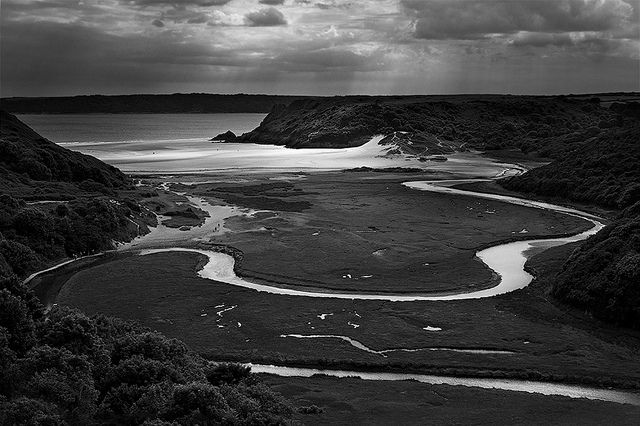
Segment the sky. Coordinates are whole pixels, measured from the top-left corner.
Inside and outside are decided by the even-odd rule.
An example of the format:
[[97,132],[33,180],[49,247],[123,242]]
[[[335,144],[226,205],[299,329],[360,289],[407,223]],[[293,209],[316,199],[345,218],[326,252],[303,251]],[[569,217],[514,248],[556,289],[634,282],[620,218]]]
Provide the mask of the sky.
[[470,93],[559,94],[623,91],[640,91],[640,0],[168,0],[2,0],[0,7],[0,97],[152,93],[245,93],[322,95],[371,94],[447,94]]

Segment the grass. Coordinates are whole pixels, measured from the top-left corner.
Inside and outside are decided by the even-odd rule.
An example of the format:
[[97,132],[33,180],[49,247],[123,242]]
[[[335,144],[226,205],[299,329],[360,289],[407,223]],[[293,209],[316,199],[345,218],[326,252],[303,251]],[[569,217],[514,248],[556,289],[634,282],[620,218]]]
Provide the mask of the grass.
[[[317,365],[348,369],[388,369],[460,375],[527,378],[634,387],[640,383],[640,368],[637,363],[640,340],[634,335],[615,340],[594,332],[599,326],[588,325],[546,299],[541,285],[490,299],[437,302],[394,302],[307,298],[265,294],[199,278],[195,273],[204,258],[191,253],[165,253],[146,256],[128,256],[76,273],[63,288],[57,302],[77,307],[89,313],[100,312],[118,317],[135,319],[172,337],[178,337],[203,354],[216,359],[304,365]],[[398,177],[364,178],[357,182],[352,175],[332,174],[316,179],[309,177],[304,184],[296,182],[313,207],[304,212],[260,213],[251,218],[233,218],[224,225],[233,230],[215,242],[236,246],[245,253],[241,274],[319,287],[365,290],[431,291],[479,286],[491,278],[490,272],[472,257],[476,248],[492,241],[510,238],[512,230],[526,228],[537,235],[574,231],[582,226],[582,221],[546,212],[464,197],[435,196],[401,187]],[[282,334],[328,334],[348,336],[377,351],[396,348],[418,349],[432,347],[508,350],[517,354],[472,354],[443,351],[393,352],[383,356],[362,351],[341,340],[281,338]],[[370,253],[383,247],[390,252],[383,261]],[[342,279],[345,272],[355,277],[372,273],[377,279]],[[559,266],[568,253],[554,252]],[[480,218],[476,210],[497,212]],[[426,331],[424,327],[440,327],[442,331]],[[318,315],[332,313],[323,320]]]
[[[494,285],[491,272],[473,257],[478,249],[493,243],[522,236],[518,233],[526,227],[529,236],[575,232],[588,226],[587,222],[568,216],[486,200],[422,192],[406,188],[400,183],[407,180],[428,179],[432,176],[396,176],[392,174],[366,173],[325,173],[309,175],[305,180],[297,181],[284,198],[273,195],[266,197],[256,189],[257,185],[249,184],[252,196],[239,197],[243,207],[260,209],[265,198],[287,203],[298,202],[312,204],[302,212],[281,211],[256,217],[234,217],[224,224],[234,232],[217,237],[215,242],[234,246],[246,253],[240,271],[243,276],[293,285],[345,290],[386,292],[438,292],[477,289]],[[195,193],[212,196],[207,185],[199,185]]]
[[384,425],[396,424],[463,425],[492,425],[496,424],[525,425],[557,424],[568,425],[597,425],[602,424],[635,425],[640,414],[640,408],[604,402],[578,399],[456,386],[424,384],[412,381],[396,382],[384,382],[366,381],[354,378],[342,379],[324,376],[315,376],[311,378],[287,378],[264,375],[264,379],[267,384],[291,400],[296,407],[307,407],[315,404],[323,412],[312,414],[297,414],[295,418],[309,426],[320,425],[353,424]]
[[[440,302],[391,302],[309,298],[272,295],[199,278],[195,273],[206,259],[194,253],[178,252],[139,256],[123,253],[74,274],[62,288],[57,301],[85,311],[136,320],[171,337],[179,338],[210,359],[359,370],[375,370],[584,383],[593,385],[634,388],[640,387],[640,336],[604,325],[549,299],[545,294],[549,280],[573,249],[565,245],[536,255],[526,266],[540,278],[526,289],[488,299]],[[377,173],[347,174],[336,173],[295,182],[284,201],[305,201],[311,206],[303,211],[260,212],[250,218],[235,217],[224,224],[233,231],[217,236],[215,242],[234,246],[245,252],[241,272],[263,280],[274,279],[294,285],[380,290],[390,283],[395,291],[432,290],[481,287],[492,276],[473,256],[476,249],[491,242],[513,238],[512,232],[526,227],[532,234],[545,235],[576,231],[585,225],[581,221],[547,212],[465,197],[446,197],[409,190],[399,185],[402,177]],[[266,382],[302,408],[296,419],[310,425],[335,424],[601,424],[614,418],[617,424],[634,424],[639,408],[603,402],[502,391],[405,382],[375,382],[327,377],[286,378],[264,375]],[[348,336],[375,350],[435,347],[510,350],[516,354],[473,354],[445,351],[392,352],[385,357],[355,348],[343,340],[281,338],[282,334],[327,334]],[[251,197],[270,197],[275,204],[280,198],[252,190],[256,194],[241,193],[246,207],[251,207]],[[357,276],[374,271],[378,280],[342,279],[344,272]],[[186,188],[210,196],[209,185]],[[312,404],[320,408],[321,413],[301,414]],[[371,251],[386,247],[384,257],[372,256]],[[429,263],[435,280],[426,275],[423,263]],[[424,327],[439,327],[442,331],[426,331]],[[418,272],[410,267],[420,262]]]

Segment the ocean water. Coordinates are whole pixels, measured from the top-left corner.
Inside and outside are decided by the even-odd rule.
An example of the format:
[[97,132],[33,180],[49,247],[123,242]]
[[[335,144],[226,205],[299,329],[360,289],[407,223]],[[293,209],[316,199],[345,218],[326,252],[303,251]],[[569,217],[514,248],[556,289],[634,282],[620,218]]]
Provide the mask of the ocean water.
[[228,130],[241,134],[252,130],[260,124],[266,114],[92,114],[88,115],[19,115],[21,119],[44,137],[66,148],[88,154],[117,167],[125,173],[162,174],[219,172],[226,173],[249,173],[313,171],[350,169],[364,166],[376,168],[393,167],[414,167],[436,172],[475,177],[490,177],[517,171],[515,166],[495,163],[474,153],[459,153],[448,156],[449,162],[420,162],[415,156],[393,155],[394,147],[378,145],[382,136],[376,136],[369,142],[359,147],[339,149],[289,149],[282,146],[232,143],[211,143],[209,139]]
[[73,143],[126,142],[135,142],[161,140],[196,140],[205,141],[219,134],[230,130],[237,134],[248,132],[258,126],[266,114],[77,114],[71,115],[21,115],[17,117],[44,137],[54,142],[62,144]]

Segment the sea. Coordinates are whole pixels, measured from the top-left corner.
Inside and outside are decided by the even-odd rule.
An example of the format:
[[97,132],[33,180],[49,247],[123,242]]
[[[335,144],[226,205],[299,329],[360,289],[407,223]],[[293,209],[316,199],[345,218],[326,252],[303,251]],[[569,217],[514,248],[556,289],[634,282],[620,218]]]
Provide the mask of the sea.
[[267,114],[99,114],[47,115],[21,115],[17,117],[44,137],[66,148],[93,156],[129,174],[242,173],[287,173],[352,169],[361,167],[382,168],[410,167],[432,172],[453,173],[457,176],[492,177],[511,169],[508,165],[499,165],[474,153],[459,153],[448,156],[449,160],[445,162],[420,162],[415,156],[397,155],[393,146],[378,144],[382,136],[373,137],[370,142],[358,147],[335,149],[289,149],[282,146],[232,143],[213,143],[210,139],[229,130],[238,135],[248,132],[259,126]]
[[229,130],[238,135],[252,130],[257,127],[267,114],[244,114],[89,114],[19,115],[18,118],[24,122],[45,138],[60,144],[77,143],[124,142],[134,143],[138,142],[160,140],[183,140],[206,141],[220,134]]

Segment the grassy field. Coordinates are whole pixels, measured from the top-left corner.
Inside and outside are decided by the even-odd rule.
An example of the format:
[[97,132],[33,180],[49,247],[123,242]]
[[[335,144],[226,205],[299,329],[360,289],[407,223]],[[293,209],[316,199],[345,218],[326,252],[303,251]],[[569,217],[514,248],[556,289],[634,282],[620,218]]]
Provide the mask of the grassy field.
[[[431,179],[430,175],[398,175],[374,173],[324,173],[308,175],[305,179],[268,186],[262,180],[246,184],[202,185],[192,189],[195,193],[224,200],[232,189],[234,203],[253,209],[263,209],[265,199],[270,200],[272,210],[253,217],[234,217],[225,224],[232,232],[216,237],[215,242],[239,248],[246,254],[240,270],[243,276],[292,285],[345,290],[385,292],[440,292],[477,289],[494,285],[491,272],[475,258],[475,252],[486,245],[523,236],[550,235],[581,230],[589,226],[585,221],[572,217],[510,205],[494,201],[422,192],[407,188],[400,183],[409,180]],[[298,211],[285,210],[293,203],[304,203],[307,207]]]
[[356,379],[341,379],[323,376],[308,378],[285,378],[273,376],[264,376],[265,383],[292,400],[296,407],[318,406],[323,412],[311,414],[297,414],[296,418],[309,426],[345,424],[388,425],[394,424],[401,425],[419,424],[424,425],[493,425],[498,424],[521,425],[600,425],[604,424],[635,425],[640,414],[640,408],[610,403],[541,395],[444,385],[430,385],[411,381],[399,382],[379,382]]
[[[510,377],[634,386],[640,382],[637,336],[625,336],[623,344],[595,332],[599,326],[586,326],[545,298],[542,285],[494,298],[440,302],[395,302],[308,298],[265,294],[200,278],[195,274],[205,258],[191,253],[164,253],[146,256],[128,256],[76,273],[62,290],[57,302],[74,306],[89,313],[100,312],[118,317],[135,319],[170,336],[179,337],[200,352],[217,359],[372,369],[381,368],[459,375]],[[491,242],[514,238],[514,232],[526,228],[531,236],[573,232],[585,226],[583,220],[542,211],[465,197],[444,196],[411,190],[399,185],[402,176],[335,173],[271,186],[258,179],[227,191],[217,183],[186,187],[198,194],[245,197],[244,207],[254,207],[252,197],[272,198],[275,202],[307,201],[311,206],[300,211],[273,211],[229,219],[224,225],[232,231],[215,236],[215,243],[234,245],[245,253],[240,274],[254,278],[282,281],[291,285],[360,290],[434,291],[481,287],[491,281],[491,272],[473,257],[475,250]],[[378,354],[359,349],[338,338],[306,339],[280,336],[285,334],[346,336],[375,351],[394,349],[419,349],[413,353],[400,351]],[[513,353],[463,353],[451,349],[508,351]],[[550,251],[559,260],[569,253]],[[547,258],[536,269],[552,263]]]
[[[79,308],[90,314],[99,312],[118,317],[136,320],[171,337],[179,338],[210,359],[360,370],[376,370],[572,382],[624,388],[640,388],[640,337],[635,333],[607,327],[546,298],[547,280],[573,250],[565,245],[535,256],[526,266],[541,278],[525,289],[489,299],[436,302],[389,302],[282,296],[258,292],[200,278],[196,273],[206,259],[199,254],[174,252],[140,256],[123,253],[73,275],[61,290],[56,302]],[[399,184],[408,176],[374,173],[329,173],[286,182],[253,177],[240,183],[175,185],[173,189],[203,196],[213,204],[231,200],[248,209],[271,209],[226,220],[224,232],[213,235],[211,242],[233,246],[245,254],[238,272],[257,281],[277,281],[300,287],[307,286],[365,291],[428,292],[478,288],[491,284],[491,272],[473,257],[476,250],[493,242],[538,235],[551,235],[582,230],[586,222],[573,217],[462,196],[445,196],[410,190]],[[306,379],[265,376],[265,380],[299,406],[318,405],[323,413],[297,415],[305,424],[425,424],[541,424],[598,424],[614,415],[619,424],[632,424],[638,413],[637,407],[510,392],[427,385],[413,382],[374,382],[323,377]],[[413,352],[370,353],[339,338],[307,338],[281,337],[287,334],[346,336],[373,350],[419,349]],[[503,353],[464,353],[450,349],[507,351]],[[171,197],[162,196],[163,210],[172,208]]]

